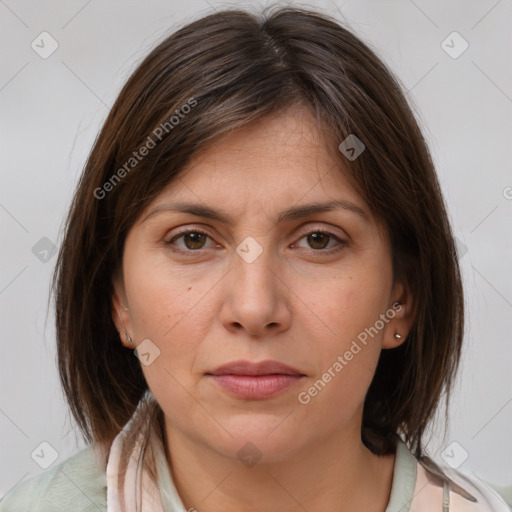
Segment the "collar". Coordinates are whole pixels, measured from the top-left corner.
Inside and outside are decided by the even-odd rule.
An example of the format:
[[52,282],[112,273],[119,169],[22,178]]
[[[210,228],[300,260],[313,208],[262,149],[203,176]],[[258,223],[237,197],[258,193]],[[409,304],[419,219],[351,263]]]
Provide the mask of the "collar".
[[[417,471],[417,460],[402,441],[398,441],[397,446],[390,499],[385,512],[409,512],[410,506],[413,496],[416,483]],[[160,490],[163,507],[165,511],[172,512],[189,512],[185,508],[172,479],[164,450],[157,450],[155,455],[158,472],[158,487]]]

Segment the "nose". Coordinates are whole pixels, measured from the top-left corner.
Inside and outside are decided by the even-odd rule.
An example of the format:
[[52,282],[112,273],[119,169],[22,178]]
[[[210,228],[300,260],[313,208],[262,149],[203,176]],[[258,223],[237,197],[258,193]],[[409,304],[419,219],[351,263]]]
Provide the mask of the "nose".
[[223,282],[223,291],[224,295],[220,315],[220,319],[225,328],[232,332],[237,333],[244,331],[254,337],[263,337],[276,334],[285,331],[289,328],[291,320],[290,299],[293,294],[280,276],[278,265],[272,259],[270,251],[264,249],[262,253],[252,262],[247,261],[236,252],[233,256],[233,265]]

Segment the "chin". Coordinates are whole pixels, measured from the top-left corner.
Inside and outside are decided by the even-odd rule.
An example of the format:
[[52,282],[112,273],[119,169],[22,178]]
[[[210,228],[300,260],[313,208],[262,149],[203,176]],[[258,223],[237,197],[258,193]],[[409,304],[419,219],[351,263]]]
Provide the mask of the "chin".
[[304,435],[304,429],[299,430],[293,422],[287,423],[291,418],[285,419],[287,413],[277,416],[259,413],[247,414],[234,416],[228,420],[218,420],[228,432],[221,429],[223,435],[207,441],[213,449],[223,456],[230,458],[235,458],[248,467],[252,467],[251,464],[265,464],[281,462],[287,459],[301,447],[300,434]]

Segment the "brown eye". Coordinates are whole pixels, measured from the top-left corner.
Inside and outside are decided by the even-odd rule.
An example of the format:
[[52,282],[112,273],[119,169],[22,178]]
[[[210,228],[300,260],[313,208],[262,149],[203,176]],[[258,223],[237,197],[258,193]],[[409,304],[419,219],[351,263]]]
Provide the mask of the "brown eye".
[[[176,248],[183,251],[194,251],[199,250],[204,248],[208,238],[211,238],[207,233],[196,229],[192,230],[184,231],[174,237],[165,244],[170,245],[176,245]],[[175,244],[176,241],[181,239],[183,240],[183,245],[179,245]]]
[[194,232],[190,232],[183,235],[183,239],[185,244],[187,248],[192,249],[199,249],[203,247],[206,239],[206,235],[199,233]]
[[327,246],[329,242],[330,236],[324,233],[317,232],[307,235],[308,242],[311,247],[315,249],[323,249]]
[[[318,229],[304,235],[300,240],[306,239],[308,247],[305,247],[321,252],[331,252],[330,249],[335,251],[342,248],[348,244],[332,233],[328,231]],[[328,247],[331,242],[335,241],[334,245]]]

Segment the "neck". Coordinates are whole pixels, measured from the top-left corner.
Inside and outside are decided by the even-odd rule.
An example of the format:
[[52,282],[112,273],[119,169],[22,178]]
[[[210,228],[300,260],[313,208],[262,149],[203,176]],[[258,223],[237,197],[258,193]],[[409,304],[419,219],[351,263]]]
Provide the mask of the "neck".
[[342,432],[295,451],[283,460],[264,462],[265,456],[251,467],[244,465],[236,458],[228,458],[207,446],[184,435],[181,431],[166,424],[166,455],[176,488],[187,510],[206,512],[222,512],[276,510],[283,512],[336,510],[342,512],[384,512],[389,501],[393,475],[395,454],[378,457],[365,447],[358,432]]

